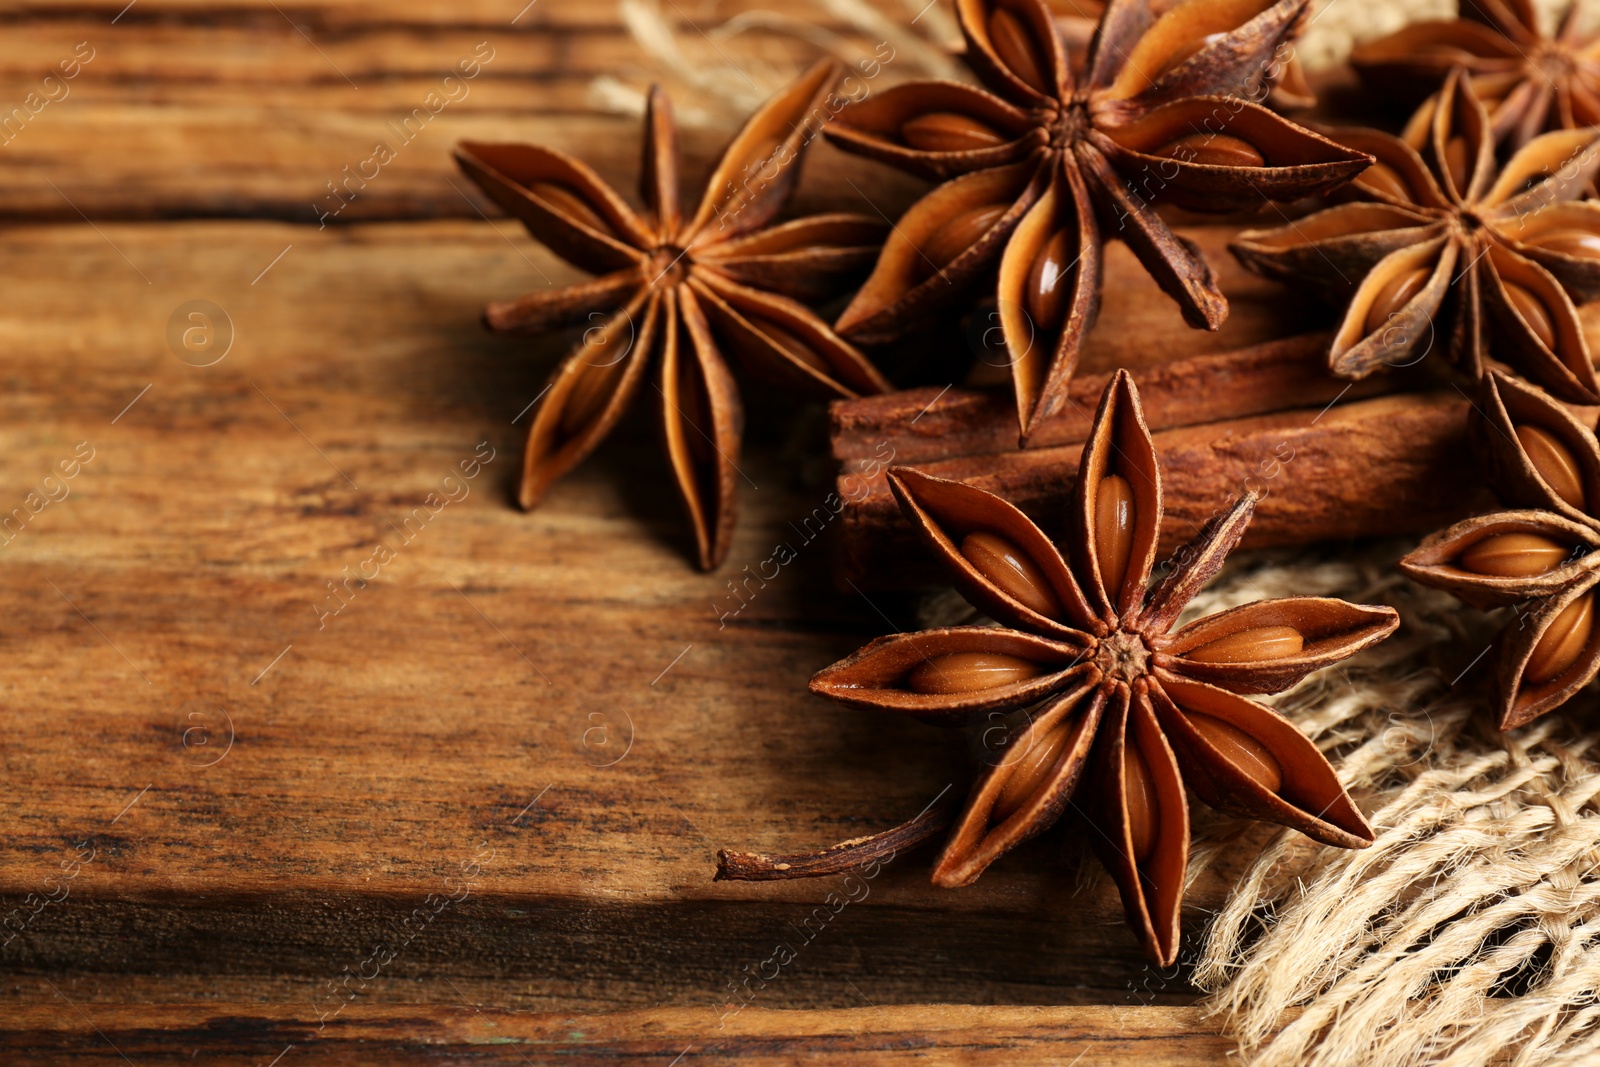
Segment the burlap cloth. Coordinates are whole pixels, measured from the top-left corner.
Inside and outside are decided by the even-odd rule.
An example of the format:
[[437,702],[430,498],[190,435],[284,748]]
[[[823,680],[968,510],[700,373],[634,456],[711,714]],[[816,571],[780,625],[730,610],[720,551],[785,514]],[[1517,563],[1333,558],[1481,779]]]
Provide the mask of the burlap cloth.
[[[1392,564],[1411,545],[1399,542],[1240,555],[1190,609],[1191,617],[1259,598],[1325,594],[1397,607],[1404,625],[1391,641],[1272,700],[1327,752],[1379,834],[1373,848],[1357,851],[1324,848],[1295,833],[1240,823],[1196,806],[1191,877],[1233,848],[1257,855],[1187,957],[1217,1024],[1239,1038],[1243,1062],[1261,1065],[1600,1064],[1600,817],[1592,803],[1600,789],[1594,689],[1528,728],[1500,735],[1488,711],[1492,654],[1483,655],[1504,619],[1466,609],[1399,576]],[[960,77],[943,46],[959,38],[946,0],[815,0],[719,21],[714,7],[697,6],[691,31],[676,4],[621,0],[622,15],[649,59],[594,83],[595,104],[613,111],[638,111],[642,85],[663,74],[680,88],[675,102],[686,125],[730,126],[796,73],[789,37],[799,37],[853,59],[850,39],[816,24],[852,25],[861,36],[894,42],[900,76]],[[1343,61],[1353,43],[1389,32],[1411,19],[1454,15],[1451,0],[1336,0],[1320,4],[1298,49],[1313,71]],[[1546,18],[1559,5],[1540,3]]]

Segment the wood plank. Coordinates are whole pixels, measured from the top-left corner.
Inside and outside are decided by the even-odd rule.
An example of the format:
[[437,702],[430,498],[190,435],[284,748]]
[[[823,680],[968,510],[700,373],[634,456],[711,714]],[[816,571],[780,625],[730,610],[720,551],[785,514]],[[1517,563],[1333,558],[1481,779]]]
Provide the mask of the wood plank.
[[[7,25],[8,52],[0,64],[0,217],[68,220],[216,216],[269,217],[311,223],[337,208],[329,183],[355,194],[336,221],[414,217],[476,217],[487,201],[468,201],[449,152],[457,140],[519,140],[578,154],[625,191],[636,184],[638,121],[597,112],[594,85],[602,76],[638,87],[658,80],[679,94],[693,181],[741,117],[738,108],[694,106],[692,93],[646,56],[611,14],[595,22],[595,7],[570,0],[544,0],[523,25],[476,25],[466,12],[447,26],[399,23],[367,14],[353,24],[311,33],[271,9],[213,19],[209,8],[175,20],[149,12],[111,28],[91,11]],[[908,203],[919,183],[823,148],[812,162],[805,203],[860,201],[847,176],[891,217]],[[816,56],[814,47],[793,36],[758,32],[739,38],[739,59],[774,90]],[[719,62],[726,49],[685,29],[687,62]],[[870,55],[875,41],[837,26],[838,47]],[[380,142],[398,158],[380,168],[370,163]],[[477,74],[446,85],[444,79],[464,63]],[[568,26],[563,12],[580,12],[588,20]],[[76,76],[59,78],[63,61]]]
[[1066,1062],[1153,1067],[1197,1067],[1222,1061],[1233,1043],[1207,1032],[1207,1024],[1192,1008],[1023,1008],[926,1005],[798,1013],[751,1008],[723,1020],[709,1011],[673,1009],[592,1015],[512,1013],[477,1009],[466,1003],[420,1008],[379,1008],[317,1030],[314,1022],[252,1003],[137,1007],[90,1005],[79,1015],[59,998],[18,1011],[0,1042],[8,1063],[32,1065],[71,1053],[75,1062],[135,1063],[142,1067],[200,1061],[220,1067],[257,1067],[292,1048],[293,1062],[333,1065],[425,1061],[520,1067],[557,1058],[596,1064],[678,1061],[758,1067],[808,1061],[870,1065],[958,1063],[971,1065]]
[[[804,544],[795,526],[822,504],[830,483],[826,462],[799,479],[787,450],[810,433],[821,456],[822,412],[751,397],[743,523],[722,574],[694,572],[647,411],[532,515],[510,505],[523,429],[512,421],[538,393],[558,345],[485,336],[477,320],[483,302],[567,276],[552,258],[480,221],[366,225],[321,231],[269,222],[20,226],[0,232],[7,389],[0,396],[0,518],[25,510],[4,544],[0,681],[13,737],[0,759],[0,896],[7,911],[55,894],[0,956],[12,971],[150,973],[199,967],[221,975],[308,974],[313,984],[357,964],[433,894],[456,895],[461,864],[492,849],[473,888],[406,952],[406,968],[517,981],[518,1006],[548,1010],[710,1001],[815,913],[835,884],[712,885],[714,848],[813,848],[897,822],[970,777],[963,736],[836,708],[805,692],[808,675],[912,614],[903,599],[841,600],[828,593],[827,537]],[[785,989],[788,1007],[858,1004],[844,977],[873,983],[875,1001],[1056,1002],[1124,997],[1130,988],[1186,997],[1183,977],[1149,973],[1093,860],[1056,854],[1070,827],[1002,862],[975,887],[950,894],[927,884],[927,856],[906,856],[807,948],[806,967],[827,978]],[[191,367],[168,350],[169,317],[197,297],[222,306],[237,330],[233,349],[215,366]],[[483,441],[495,453],[464,496],[412,531],[417,509]],[[800,557],[729,616],[730,587],[785,540]],[[396,557],[334,617],[331,590],[384,543]],[[1246,848],[1190,890],[1189,930],[1219,901]],[[95,451],[55,503],[45,476],[83,440]],[[211,749],[183,741],[194,711],[209,714]],[[80,842],[94,853],[61,881]]]

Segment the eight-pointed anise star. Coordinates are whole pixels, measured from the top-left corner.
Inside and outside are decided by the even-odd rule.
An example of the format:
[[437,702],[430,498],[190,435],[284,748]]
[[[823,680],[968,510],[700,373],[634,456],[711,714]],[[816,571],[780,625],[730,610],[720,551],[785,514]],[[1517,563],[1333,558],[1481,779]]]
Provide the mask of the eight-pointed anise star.
[[864,357],[798,301],[832,297],[870,265],[885,228],[878,221],[852,214],[816,215],[771,226],[796,182],[801,157],[814,135],[812,124],[841,72],[824,61],[754,114],[720,157],[695,214],[684,217],[679,199],[677,134],[666,94],[653,87],[646,116],[641,189],[647,212],[638,214],[583,163],[552,149],[516,144],[462,143],[456,157],[467,175],[556,254],[598,278],[488,307],[485,321],[496,331],[537,331],[605,317],[556,370],[534,416],[526,447],[519,502],[531,509],[553,482],[576,466],[613,427],[655,363],[669,460],[694,526],[701,568],[717,567],[727,554],[735,517],[735,477],[742,427],[741,404],[723,353],[728,351],[756,372],[831,398],[883,392],[889,383]]
[[1459,70],[1447,79],[1439,108],[1418,115],[1402,140],[1373,130],[1341,130],[1336,135],[1379,160],[1349,187],[1361,200],[1327,209],[1280,228],[1242,232],[1229,247],[1246,266],[1271,278],[1311,284],[1348,307],[1330,348],[1329,368],[1340,377],[1361,378],[1382,367],[1413,364],[1437,348],[1468,377],[1482,378],[1487,356],[1499,359],[1564,399],[1581,403],[1600,402],[1600,386],[1570,292],[1585,296],[1600,289],[1600,204],[1577,201],[1600,166],[1600,130],[1550,132],[1534,140],[1497,169],[1485,109]]
[[1487,465],[1489,482],[1502,502],[1516,508],[1468,519],[1433,535],[1400,562],[1401,571],[1421,583],[1446,590],[1465,603],[1481,609],[1523,604],[1497,639],[1495,708],[1500,730],[1521,726],[1565,703],[1600,673],[1600,631],[1594,627],[1595,589],[1600,580],[1600,444],[1592,431],[1546,394],[1496,372],[1483,381],[1481,401],[1471,415],[1474,443]]
[[1385,37],[1359,45],[1351,54],[1350,63],[1373,87],[1406,95],[1434,91],[1454,68],[1464,68],[1477,95],[1487,104],[1495,142],[1515,151],[1545,131],[1600,125],[1600,40],[1582,23],[1583,2],[1571,3],[1553,38],[1543,32],[1532,0],[1461,0],[1459,19],[1417,22]]
[[[1162,490],[1157,458],[1131,377],[1119,371],[1104,393],[1083,454],[1069,512],[1065,554],[1017,508],[980,489],[897,467],[889,476],[902,508],[969,601],[1001,624],[926,630],[882,638],[813,677],[812,691],[856,707],[906,714],[934,723],[959,724],[986,713],[1036,706],[1003,760],[978,779],[933,874],[936,885],[968,885],[1007,850],[1055,824],[1070,803],[1085,810],[1097,850],[1119,886],[1128,920],[1152,957],[1164,967],[1174,960],[1189,839],[1187,791],[1219,809],[1290,826],[1325,844],[1364,848],[1374,836],[1324,756],[1287,718],[1241,694],[1276,692],[1387,637],[1399,623],[1393,609],[1311,597],[1255,602],[1172,629],[1181,611],[1217,571],[1249,523],[1257,499],[1250,493],[1212,521],[1174,560],[1173,570],[1147,594],[1162,517]],[[871,838],[829,851],[830,866],[795,857],[753,873],[732,873],[760,857],[725,855],[721,877],[765,878],[837,872],[848,855],[879,857]],[[898,827],[878,836],[903,848],[913,837]]]
[[899,85],[845,110],[825,132],[838,146],[942,183],[909,209],[888,239],[873,273],[835,325],[842,336],[863,342],[891,341],[938,311],[999,263],[998,304],[1024,440],[1064,402],[1081,344],[1098,308],[1103,237],[1123,239],[1193,327],[1218,328],[1228,308],[1208,265],[1191,243],[1176,235],[1149,204],[1153,197],[1199,211],[1226,212],[1329,190],[1360,172],[1370,158],[1314,134],[1235,94],[1260,92],[1276,50],[1303,17],[1309,0],[1188,0],[1155,19],[1146,0],[1111,0],[1079,69],[1075,69],[1044,0],[957,0],[968,62],[990,91],[945,81]]

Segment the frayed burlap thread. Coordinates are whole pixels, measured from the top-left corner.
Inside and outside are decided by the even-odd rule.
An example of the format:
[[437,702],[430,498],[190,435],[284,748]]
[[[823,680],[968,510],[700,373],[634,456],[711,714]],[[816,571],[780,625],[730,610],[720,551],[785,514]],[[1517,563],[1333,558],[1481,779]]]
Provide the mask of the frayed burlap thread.
[[[1491,638],[1496,624],[1404,582],[1383,589],[1408,624],[1378,658],[1354,665],[1347,676],[1316,678],[1277,703],[1326,747],[1378,833],[1373,847],[1358,851],[1323,848],[1296,834],[1278,833],[1250,865],[1208,928],[1194,972],[1194,982],[1210,992],[1208,1012],[1238,1038],[1245,1063],[1260,1067],[1301,1064],[1312,1067],[1593,1063],[1600,1048],[1600,817],[1592,808],[1600,787],[1600,734],[1582,728],[1593,695],[1584,693],[1568,708],[1507,736],[1494,732],[1485,699],[1488,685],[1483,663],[1462,672]],[[1302,585],[1291,563],[1262,569],[1247,585]],[[1225,598],[1241,583],[1224,580],[1215,594]],[[1210,858],[1204,847],[1196,848],[1196,866]],[[1440,666],[1415,670],[1432,657]]]

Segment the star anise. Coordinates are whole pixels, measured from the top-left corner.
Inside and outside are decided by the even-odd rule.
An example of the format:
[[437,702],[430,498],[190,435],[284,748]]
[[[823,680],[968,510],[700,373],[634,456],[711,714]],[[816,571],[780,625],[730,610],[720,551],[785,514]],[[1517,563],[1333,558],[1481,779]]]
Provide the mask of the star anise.
[[1480,403],[1471,414],[1474,443],[1486,465],[1490,482],[1501,502],[1517,508],[1468,519],[1434,535],[1401,561],[1400,568],[1416,581],[1448,591],[1468,605],[1483,609],[1515,605],[1514,617],[1496,640],[1496,710],[1501,730],[1520,726],[1563,704],[1600,673],[1600,632],[1594,625],[1596,585],[1600,582],[1600,446],[1593,432],[1545,393],[1497,372],[1484,379]]
[[[1213,520],[1173,560],[1173,569],[1147,594],[1163,512],[1158,460],[1132,379],[1120,370],[1104,393],[1084,451],[1069,509],[1065,553],[1019,510],[983,490],[898,467],[888,475],[902,508],[970,602],[1001,624],[938,629],[881,638],[812,678],[812,691],[856,707],[894,712],[941,724],[960,724],[986,713],[1034,706],[1001,762],[978,779],[932,876],[936,885],[968,885],[1007,850],[1054,825],[1070,804],[1085,810],[1097,850],[1119,886],[1128,920],[1152,957],[1164,967],[1174,960],[1189,840],[1187,791],[1224,811],[1285,824],[1327,844],[1356,848],[1371,844],[1374,835],[1322,754],[1287,718],[1241,694],[1274,693],[1385,638],[1399,624],[1394,610],[1311,597],[1256,602],[1172,629],[1184,607],[1216,573],[1249,524],[1257,499],[1249,493]],[[801,859],[777,866],[800,874],[827,873]],[[876,852],[869,839],[848,844],[863,857]],[[881,836],[904,845],[907,832],[899,828]]]
[[1580,26],[1581,3],[1570,4],[1554,37],[1545,36],[1532,0],[1460,0],[1460,19],[1416,22],[1392,34],[1356,47],[1349,58],[1352,65],[1374,88],[1414,98],[1437,89],[1454,67],[1466,70],[1475,92],[1487,105],[1495,142],[1515,151],[1543,132],[1600,124],[1600,40]]
[[554,373],[530,426],[519,496],[523,508],[534,507],[552,483],[577,465],[611,430],[655,363],[669,460],[694,526],[701,568],[710,569],[725,559],[735,519],[735,478],[743,411],[723,353],[731,353],[753,371],[829,398],[883,392],[889,383],[863,356],[799,301],[828,298],[865,271],[883,238],[882,222],[854,214],[824,214],[772,225],[796,182],[800,159],[815,133],[810,123],[841,74],[833,64],[822,62],[754,114],[720,157],[695,214],[684,216],[679,198],[677,133],[667,96],[653,87],[645,120],[641,190],[647,211],[638,214],[586,165],[558,151],[529,145],[463,143],[455,154],[462,169],[493,199],[561,258],[599,277],[488,307],[485,319],[496,331],[535,331],[600,319]]
[[1245,231],[1229,246],[1246,267],[1290,283],[1308,283],[1348,305],[1330,348],[1329,365],[1334,374],[1359,379],[1382,367],[1408,365],[1440,347],[1447,361],[1473,379],[1482,377],[1488,355],[1505,362],[1565,400],[1600,402],[1600,386],[1570,292],[1586,296],[1600,288],[1600,204],[1576,202],[1600,166],[1596,129],[1554,132],[1537,137],[1500,168],[1495,163],[1486,111],[1459,70],[1447,79],[1439,107],[1408,131],[1409,142],[1373,130],[1341,130],[1337,136],[1379,160],[1349,188],[1359,198],[1275,229]]
[[1357,174],[1370,160],[1234,94],[1259,93],[1275,51],[1303,18],[1309,0],[1191,0],[1154,19],[1147,0],[1111,0],[1083,60],[1074,64],[1043,0],[957,0],[967,61],[990,91],[950,82],[914,82],[891,88],[843,111],[826,132],[840,147],[942,183],[908,210],[887,241],[871,276],[835,325],[841,335],[866,343],[890,341],[937,313],[999,263],[998,308],[1013,375],[1021,435],[1025,439],[1064,402],[1083,338],[1098,309],[1103,237],[1121,238],[1196,328],[1217,329],[1228,309],[1210,268],[1192,244],[1174,233],[1150,205],[1153,197],[1199,211],[1226,212],[1325,191]]

